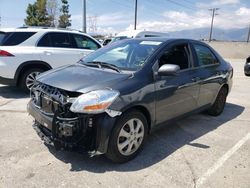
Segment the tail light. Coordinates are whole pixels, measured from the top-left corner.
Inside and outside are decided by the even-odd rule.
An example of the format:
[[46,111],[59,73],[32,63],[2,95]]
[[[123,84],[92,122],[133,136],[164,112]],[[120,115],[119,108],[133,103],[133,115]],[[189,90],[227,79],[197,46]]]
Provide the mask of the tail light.
[[13,57],[14,55],[6,51],[2,50],[0,50],[0,57]]

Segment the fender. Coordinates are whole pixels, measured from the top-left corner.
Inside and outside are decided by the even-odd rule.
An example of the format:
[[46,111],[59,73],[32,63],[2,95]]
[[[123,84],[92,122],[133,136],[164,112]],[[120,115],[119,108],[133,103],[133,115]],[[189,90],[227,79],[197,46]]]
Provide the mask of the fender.
[[96,144],[96,152],[101,153],[106,153],[108,149],[109,140],[113,129],[117,120],[118,117],[119,119],[119,116],[114,118],[110,117],[107,113],[102,113],[104,114],[100,114],[98,118],[97,118],[95,123],[96,129],[96,140],[95,138]]
[[[111,117],[106,113],[105,113],[98,115],[95,122],[96,130],[96,150],[95,152],[100,154],[106,153],[108,148],[110,136],[111,136],[113,129],[116,124],[116,123],[120,116],[112,117]],[[146,109],[147,113],[145,115],[151,126],[153,125],[152,118],[153,118],[154,120],[154,116],[152,117],[152,112],[150,115],[150,111],[145,105],[133,104],[135,105],[130,105],[123,109],[122,112],[123,113],[130,109],[137,109],[141,111],[143,107],[143,113]],[[151,116],[151,117],[147,117],[147,116]]]
[[33,61],[28,61],[24,62],[20,65],[19,66],[16,71],[14,78],[15,83],[17,84],[18,82],[19,77],[21,72],[24,67],[29,66],[34,66],[35,64],[35,66],[39,65],[37,66],[42,66],[48,69],[48,70],[53,68],[47,63],[43,61],[37,60],[31,60]]

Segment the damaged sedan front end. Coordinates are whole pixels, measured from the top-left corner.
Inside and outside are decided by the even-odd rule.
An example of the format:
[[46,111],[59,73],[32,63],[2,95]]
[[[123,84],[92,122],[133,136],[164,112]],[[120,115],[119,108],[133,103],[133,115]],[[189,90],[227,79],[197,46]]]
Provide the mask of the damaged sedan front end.
[[[84,94],[76,92],[71,92],[56,88],[42,83],[38,83],[33,88],[31,92],[31,100],[28,105],[28,111],[35,119],[33,127],[43,141],[47,144],[52,145],[57,149],[75,150],[76,149],[80,151],[87,151],[92,155],[101,154],[107,151],[107,140],[108,133],[105,135],[105,130],[101,130],[101,126],[98,127],[98,123],[104,125],[106,120],[111,127],[112,118],[122,113],[110,110],[107,109],[112,102],[120,93],[108,89],[95,91]],[[101,98],[97,95],[101,93]],[[106,111],[108,113],[102,113]]]

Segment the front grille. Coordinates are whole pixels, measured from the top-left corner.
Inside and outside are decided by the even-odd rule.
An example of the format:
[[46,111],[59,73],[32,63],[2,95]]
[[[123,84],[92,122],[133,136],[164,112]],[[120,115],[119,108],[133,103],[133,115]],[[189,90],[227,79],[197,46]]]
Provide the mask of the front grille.
[[45,94],[41,94],[40,101],[41,99],[40,106],[41,110],[46,113],[50,115],[53,115],[57,110],[58,112],[59,107],[59,103],[55,101]]
[[[69,110],[72,103],[72,95],[69,96],[72,92],[65,91],[48,85],[41,83],[39,83],[33,87],[31,92],[31,96],[32,100],[34,103],[41,111],[42,112],[47,115],[53,116],[55,113],[60,114],[61,117],[66,118],[75,118],[77,114],[75,114]],[[76,95],[76,92],[72,94]]]
[[46,84],[39,83],[38,85],[37,83],[37,85],[33,87],[31,94],[33,93],[35,95],[30,97],[34,98],[32,97],[38,97],[39,95],[44,94],[60,103],[63,105],[67,103],[67,98],[68,96],[63,95],[61,91],[58,89],[54,87],[46,85]]

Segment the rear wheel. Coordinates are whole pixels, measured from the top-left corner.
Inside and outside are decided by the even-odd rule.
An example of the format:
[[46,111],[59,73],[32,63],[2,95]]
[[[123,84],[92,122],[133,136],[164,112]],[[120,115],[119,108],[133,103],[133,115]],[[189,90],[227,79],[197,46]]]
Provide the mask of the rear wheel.
[[226,87],[222,87],[219,92],[215,101],[211,108],[208,110],[208,114],[213,116],[217,116],[219,115],[223,112],[225,105],[228,92],[228,89]]
[[133,111],[129,113],[125,113],[118,121],[111,135],[108,150],[106,156],[114,162],[121,163],[126,162],[134,158],[140,151],[145,141],[147,135],[148,127],[147,121],[145,117],[141,112],[137,111]]
[[36,76],[43,72],[44,72],[44,70],[39,68],[32,68],[34,69],[30,69],[26,71],[25,71],[21,78],[20,83],[20,87],[27,92],[31,90],[30,89],[33,87],[35,80]]

